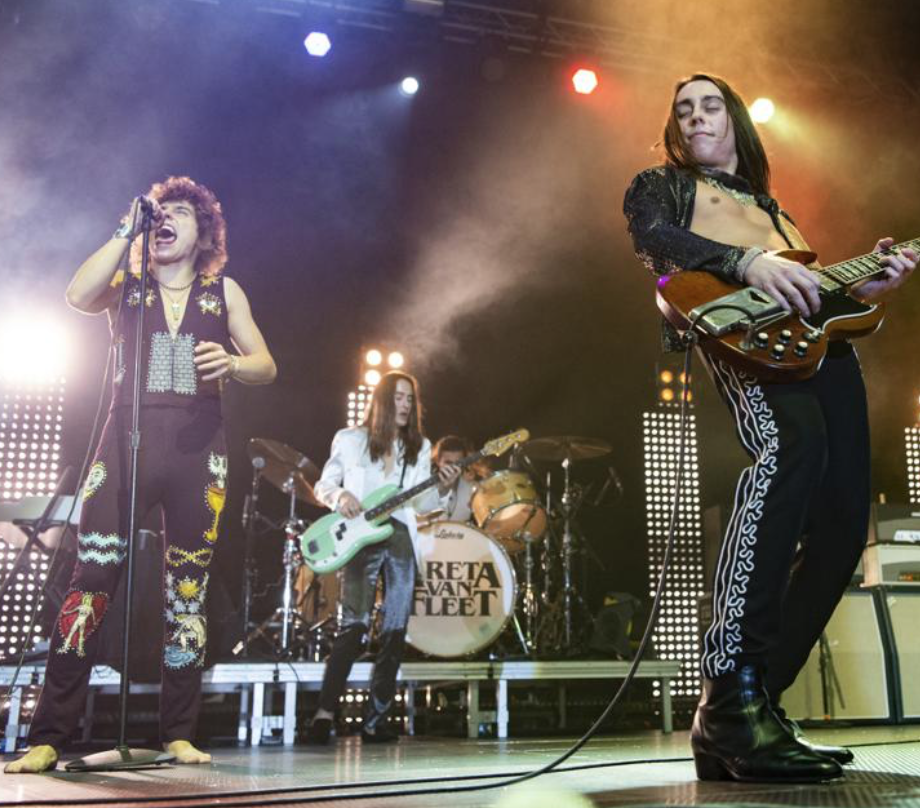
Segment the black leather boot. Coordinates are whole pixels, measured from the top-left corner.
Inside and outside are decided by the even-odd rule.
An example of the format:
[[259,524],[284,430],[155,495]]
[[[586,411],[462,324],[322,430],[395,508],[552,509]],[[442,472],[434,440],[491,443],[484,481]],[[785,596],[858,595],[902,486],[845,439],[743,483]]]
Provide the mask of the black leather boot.
[[797,743],[785,726],[774,714],[763,686],[760,672],[755,666],[744,666],[740,670],[716,678],[703,680],[703,693],[694,718],[691,741],[698,778],[702,780],[732,780],[760,782],[817,782],[841,777],[843,770],[838,763]]
[[798,724],[787,716],[782,707],[774,701],[771,706],[774,713],[780,721],[792,735],[797,743],[812,751],[830,758],[842,766],[852,763],[855,756],[851,750],[843,746],[823,745],[812,742],[806,737]]

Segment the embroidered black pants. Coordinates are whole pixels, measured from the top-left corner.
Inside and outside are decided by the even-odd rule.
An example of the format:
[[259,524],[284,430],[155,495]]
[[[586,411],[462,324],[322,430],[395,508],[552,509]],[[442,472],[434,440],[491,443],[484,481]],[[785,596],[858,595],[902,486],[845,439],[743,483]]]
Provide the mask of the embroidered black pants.
[[828,356],[817,374],[806,381],[788,384],[762,384],[716,360],[708,365],[717,387],[734,417],[738,437],[753,462],[740,476],[716,569],[713,587],[713,622],[705,634],[702,662],[703,675],[711,678],[751,663],[765,668],[767,690],[776,698],[793,682],[836,607],[858,563],[867,535],[870,501],[870,455],[865,387],[856,353],[843,346],[842,355]]
[[[205,605],[209,565],[214,551],[220,514],[224,507],[227,470],[225,443],[219,406],[195,404],[189,407],[153,406],[142,408],[138,480],[138,520],[154,506],[162,506],[165,533],[164,586],[164,637],[132,637],[132,643],[163,642],[160,733],[162,742],[194,738],[200,699],[201,679],[207,632]],[[78,555],[72,578],[53,633],[44,685],[30,728],[29,741],[31,745],[48,744],[61,751],[78,723],[85,701],[89,677],[98,646],[99,628],[122,573],[128,529],[130,468],[129,439],[131,416],[129,408],[115,408],[109,415],[83,491],[83,504],[78,535]],[[134,602],[134,609],[144,609],[146,604]]]
[[388,540],[363,548],[343,569],[341,594],[342,620],[326,666],[319,702],[320,708],[331,713],[335,711],[354,662],[363,651],[375,600],[378,576],[383,573],[385,591],[379,641],[380,647],[375,659],[369,698],[365,708],[364,727],[371,731],[382,721],[392,704],[396,689],[396,679],[401,662],[415,584],[416,565],[409,529],[398,520],[391,520],[396,530]]

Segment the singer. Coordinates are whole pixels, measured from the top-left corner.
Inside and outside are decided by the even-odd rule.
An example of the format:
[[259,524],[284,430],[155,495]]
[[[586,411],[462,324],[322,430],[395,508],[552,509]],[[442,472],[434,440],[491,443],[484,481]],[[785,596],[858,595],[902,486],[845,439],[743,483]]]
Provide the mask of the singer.
[[[79,267],[65,295],[70,306],[89,315],[107,312],[115,350],[112,405],[84,486],[76,565],[52,638],[44,686],[31,724],[28,753],[5,767],[8,773],[41,772],[54,767],[82,712],[101,624],[121,574],[127,547],[130,491],[130,438],[136,326],[140,305],[146,306],[143,352],[137,512],[139,519],[156,506],[161,509],[165,533],[164,586],[165,597],[160,730],[162,745],[182,763],[209,763],[211,756],[192,746],[198,714],[207,632],[205,605],[209,566],[216,547],[228,471],[221,406],[222,389],[232,378],[246,384],[270,384],[277,369],[240,286],[222,273],[227,260],[226,226],[219,202],[210,190],[186,177],[170,177],[136,200],[112,238]],[[141,206],[147,206],[153,223],[150,238],[150,277],[144,301],[140,300]],[[128,275],[117,269],[130,249]]]

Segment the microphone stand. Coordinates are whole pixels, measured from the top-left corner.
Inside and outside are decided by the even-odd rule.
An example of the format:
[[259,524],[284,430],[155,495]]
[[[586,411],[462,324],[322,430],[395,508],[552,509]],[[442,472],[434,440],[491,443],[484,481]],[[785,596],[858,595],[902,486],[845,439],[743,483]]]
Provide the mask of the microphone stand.
[[142,217],[142,251],[134,369],[132,412],[132,429],[130,435],[130,483],[129,516],[125,563],[126,567],[125,608],[119,700],[120,721],[118,742],[115,748],[71,761],[64,767],[68,771],[104,771],[144,768],[175,762],[175,756],[158,750],[130,748],[126,742],[128,713],[127,704],[129,693],[129,660],[134,574],[134,543],[137,521],[138,458],[141,440],[140,421],[141,378],[144,354],[144,329],[149,256],[149,245],[152,211],[142,198],[140,206]]
[[251,493],[247,500],[244,510],[244,522],[245,536],[244,555],[242,619],[242,644],[233,649],[236,654],[238,647],[241,658],[247,658],[249,654],[250,633],[251,605],[255,572],[253,561],[253,548],[261,473],[266,463],[262,456],[252,458],[253,473]]

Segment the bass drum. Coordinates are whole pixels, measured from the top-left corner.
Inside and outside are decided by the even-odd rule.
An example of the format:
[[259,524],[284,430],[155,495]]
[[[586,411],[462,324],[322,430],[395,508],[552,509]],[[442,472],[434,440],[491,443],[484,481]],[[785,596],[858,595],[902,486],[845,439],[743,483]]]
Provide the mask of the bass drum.
[[488,646],[497,638],[513,615],[517,591],[514,568],[504,548],[491,538],[467,524],[450,522],[437,522],[418,532],[418,546],[420,564],[406,639],[415,649],[432,656],[450,658],[471,655]]

